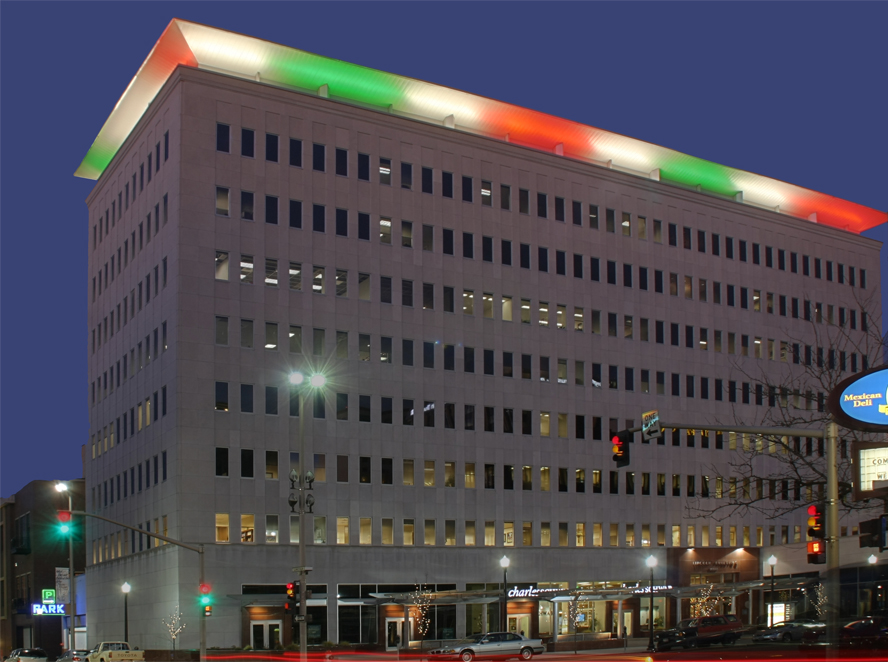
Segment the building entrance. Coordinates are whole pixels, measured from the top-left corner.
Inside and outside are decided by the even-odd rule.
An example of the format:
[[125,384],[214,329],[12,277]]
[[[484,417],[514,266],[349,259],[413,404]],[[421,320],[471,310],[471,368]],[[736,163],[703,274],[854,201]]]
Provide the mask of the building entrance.
[[251,621],[251,640],[250,644],[253,650],[274,650],[281,642],[281,631],[282,621]]
[[[405,631],[404,624],[404,618],[385,618],[385,639],[386,651],[396,651],[400,647],[402,639],[406,638],[409,644],[409,631]],[[412,631],[414,620],[411,617],[409,626]]]
[[614,610],[613,615],[613,631],[616,632],[617,637],[622,638],[625,631],[627,637],[634,637],[632,622],[633,610],[623,610],[622,614],[623,620],[622,626],[618,624],[618,611]]
[[508,631],[513,633],[520,634],[523,632],[525,636],[529,636],[530,628],[530,615],[510,615],[508,618]]

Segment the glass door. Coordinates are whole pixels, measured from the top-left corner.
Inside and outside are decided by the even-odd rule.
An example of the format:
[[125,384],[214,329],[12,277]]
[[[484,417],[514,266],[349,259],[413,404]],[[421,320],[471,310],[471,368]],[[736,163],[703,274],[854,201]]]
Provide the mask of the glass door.
[[282,621],[251,621],[251,638],[250,645],[253,650],[274,650],[277,646],[281,644],[281,635]]

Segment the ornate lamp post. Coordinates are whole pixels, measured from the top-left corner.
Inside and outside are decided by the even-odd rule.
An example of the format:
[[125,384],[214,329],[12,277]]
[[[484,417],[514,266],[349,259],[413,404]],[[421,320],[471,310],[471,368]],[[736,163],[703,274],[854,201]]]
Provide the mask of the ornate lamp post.
[[300,472],[292,470],[289,475],[292,491],[287,499],[292,512],[299,512],[299,612],[297,618],[299,633],[300,656],[304,659],[307,652],[306,595],[306,554],[305,513],[313,513],[314,496],[305,493],[311,489],[314,481],[313,471],[305,471],[304,468],[307,464],[305,453],[304,421],[306,416],[304,405],[304,393],[306,384],[315,389],[323,388],[327,379],[321,374],[314,374],[307,381],[305,375],[297,370],[289,375],[289,383],[297,388],[299,403],[299,454]]

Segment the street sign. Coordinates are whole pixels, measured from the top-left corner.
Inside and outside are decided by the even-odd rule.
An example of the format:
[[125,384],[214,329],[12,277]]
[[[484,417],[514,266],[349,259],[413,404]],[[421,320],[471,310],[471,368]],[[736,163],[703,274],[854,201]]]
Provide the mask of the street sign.
[[298,622],[304,621],[305,619],[305,617],[301,615],[296,615],[295,617],[295,621]]
[[66,605],[62,604],[40,604],[32,603],[32,615],[56,615],[61,616],[66,615]]
[[56,604],[56,591],[53,589],[42,589],[42,604]]
[[292,568],[292,572],[299,574],[307,573],[313,570],[313,567],[310,567],[300,566],[298,567],[294,567]]
[[662,435],[658,410],[653,410],[642,414],[642,428],[643,440],[649,441]]

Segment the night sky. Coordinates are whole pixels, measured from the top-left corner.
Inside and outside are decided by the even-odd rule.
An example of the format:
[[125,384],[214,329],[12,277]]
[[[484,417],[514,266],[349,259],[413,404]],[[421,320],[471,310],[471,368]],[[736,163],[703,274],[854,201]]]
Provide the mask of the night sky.
[[[82,476],[81,445],[88,443],[87,324],[87,197],[94,183],[72,176],[129,81],[173,17],[200,22],[324,55],[498,99],[673,148],[682,152],[824,192],[881,210],[888,210],[888,54],[885,47],[888,3],[569,3],[359,3],[0,2],[0,304],[0,496],[8,497],[34,479],[69,479]],[[884,226],[868,234],[884,240],[888,235]]]

